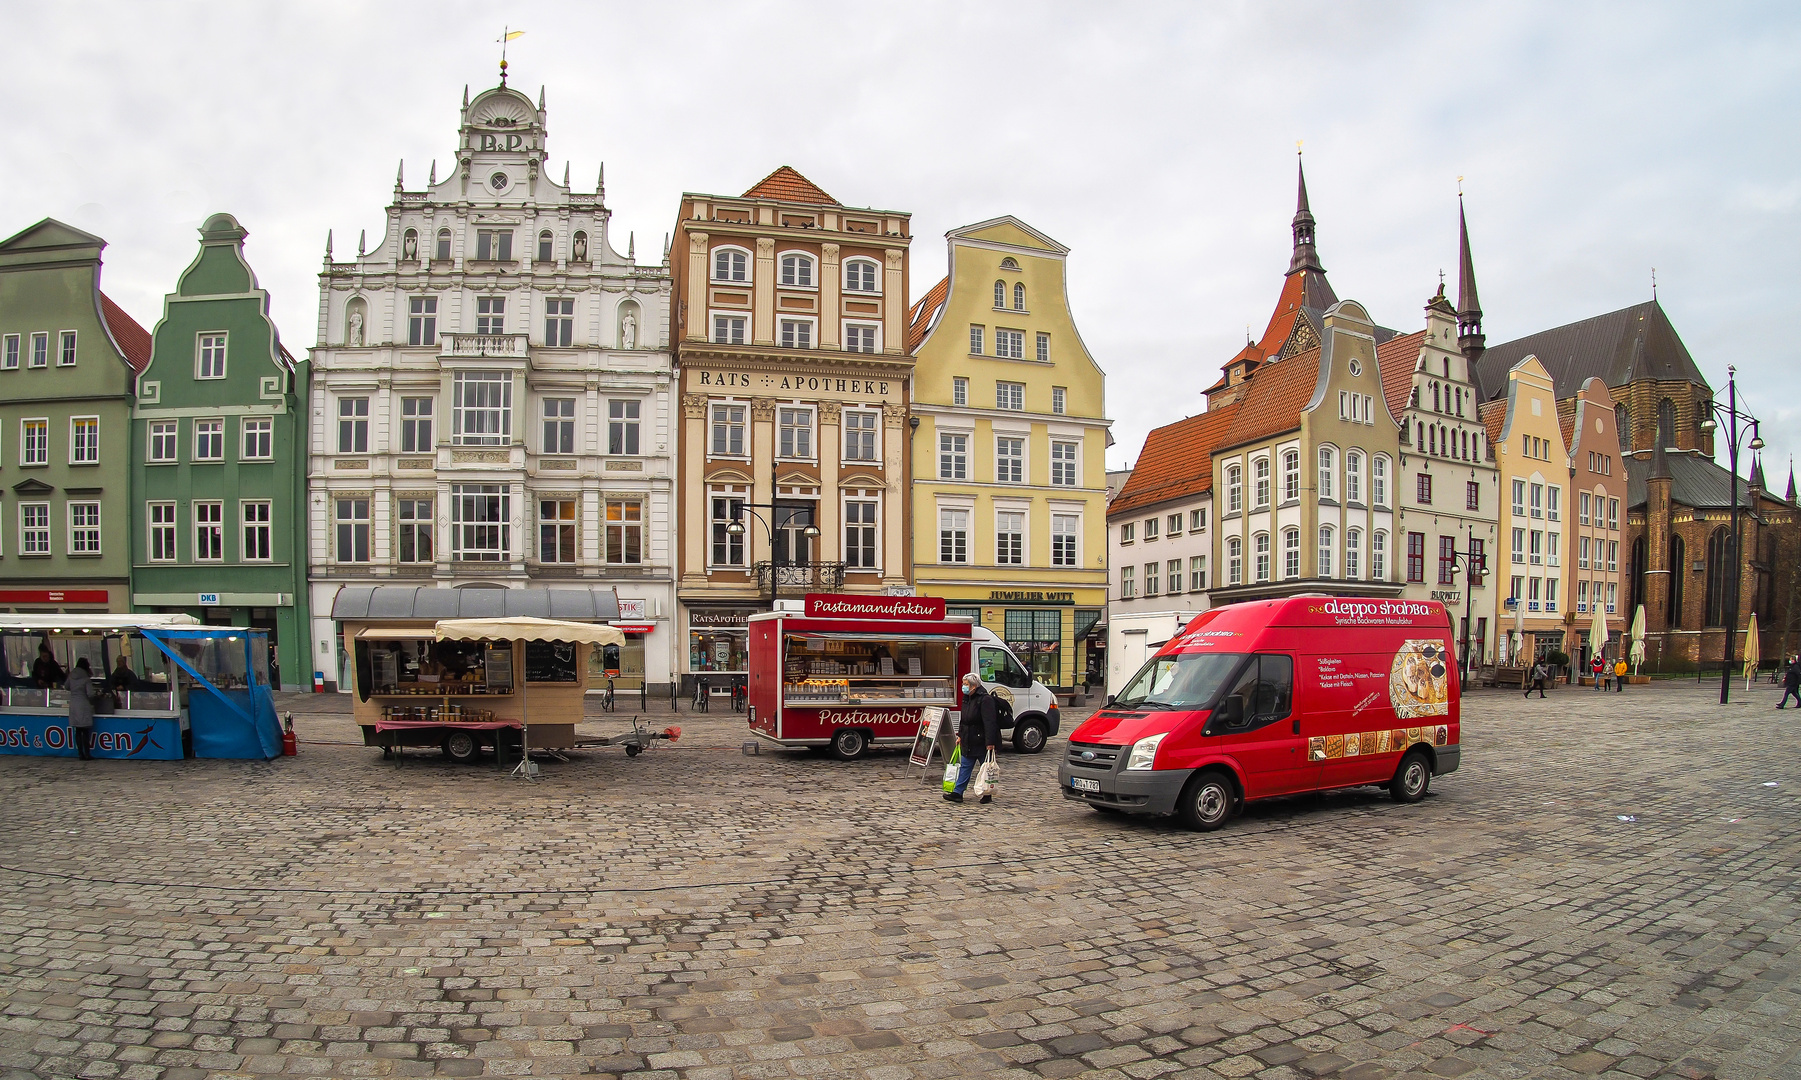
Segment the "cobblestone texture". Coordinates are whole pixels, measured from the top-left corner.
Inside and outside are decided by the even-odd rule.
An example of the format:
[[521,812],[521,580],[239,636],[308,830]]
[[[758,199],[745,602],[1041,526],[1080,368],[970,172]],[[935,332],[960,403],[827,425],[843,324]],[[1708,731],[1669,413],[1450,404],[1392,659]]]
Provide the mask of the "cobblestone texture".
[[[1053,776],[1061,739],[1035,759],[1007,756],[995,805],[950,807],[896,753],[850,764],[799,755],[742,756],[740,718],[683,716],[684,741],[629,760],[618,750],[589,751],[527,783],[418,752],[397,767],[359,745],[341,699],[296,698],[303,754],[273,763],[0,761],[0,1075],[174,1080],[251,1076],[614,1076],[635,1078],[1254,1077],[1262,1079],[1422,1077],[1801,1078],[1796,738],[1768,687],[1723,710],[1707,689],[1662,685],[1613,696],[1566,689],[1543,701],[1484,691],[1467,699],[1464,766],[1415,807],[1366,789],[1261,804],[1216,835],[1099,815],[1059,798]],[[611,717],[590,719],[596,734],[623,727]]]

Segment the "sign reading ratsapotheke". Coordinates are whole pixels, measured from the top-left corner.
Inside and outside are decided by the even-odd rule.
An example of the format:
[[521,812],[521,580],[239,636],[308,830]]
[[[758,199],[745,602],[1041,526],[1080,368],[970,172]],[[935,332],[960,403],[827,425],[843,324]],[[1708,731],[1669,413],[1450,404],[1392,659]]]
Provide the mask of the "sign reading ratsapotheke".
[[837,594],[807,593],[805,597],[805,615],[810,618],[862,618],[940,621],[946,618],[946,603],[943,598],[894,596],[859,594]]

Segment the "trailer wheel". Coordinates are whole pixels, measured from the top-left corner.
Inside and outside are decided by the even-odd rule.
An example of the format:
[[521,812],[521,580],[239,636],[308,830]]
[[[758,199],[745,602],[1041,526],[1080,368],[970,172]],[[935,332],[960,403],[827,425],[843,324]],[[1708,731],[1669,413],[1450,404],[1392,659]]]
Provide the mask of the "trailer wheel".
[[853,760],[863,757],[869,749],[869,740],[867,734],[860,729],[840,728],[833,733],[831,744],[832,753],[840,760]]
[[1197,831],[1214,831],[1229,821],[1237,799],[1236,789],[1231,779],[1217,770],[1207,770],[1197,774],[1184,789],[1177,802],[1177,813],[1186,826]]
[[444,738],[442,748],[445,756],[458,763],[468,763],[474,761],[479,755],[479,745],[473,735],[469,731],[455,730],[448,733]]
[[627,744],[624,749],[627,757],[635,757],[641,752],[642,747],[636,744]]
[[1043,751],[1047,740],[1044,721],[1034,718],[1019,720],[1014,729],[1013,736],[1013,747],[1016,753],[1035,754]]
[[1404,803],[1416,803],[1425,797],[1428,792],[1431,775],[1431,769],[1425,754],[1416,750],[1405,756],[1389,786],[1390,794],[1396,801]]

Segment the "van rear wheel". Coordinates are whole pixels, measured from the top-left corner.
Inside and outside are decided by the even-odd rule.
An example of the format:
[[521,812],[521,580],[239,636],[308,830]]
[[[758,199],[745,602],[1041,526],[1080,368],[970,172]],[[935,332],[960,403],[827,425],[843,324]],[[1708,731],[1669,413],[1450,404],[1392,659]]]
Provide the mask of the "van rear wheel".
[[1416,803],[1425,797],[1429,789],[1431,769],[1425,753],[1415,750],[1405,756],[1389,786],[1390,794],[1396,801],[1404,803]]
[[1184,789],[1177,802],[1177,814],[1186,826],[1197,831],[1215,831],[1229,820],[1237,800],[1236,788],[1230,778],[1217,770],[1207,770],[1196,775]]
[[832,753],[840,760],[854,760],[865,755],[869,748],[869,739],[863,730],[851,728],[840,728],[834,732],[830,745]]

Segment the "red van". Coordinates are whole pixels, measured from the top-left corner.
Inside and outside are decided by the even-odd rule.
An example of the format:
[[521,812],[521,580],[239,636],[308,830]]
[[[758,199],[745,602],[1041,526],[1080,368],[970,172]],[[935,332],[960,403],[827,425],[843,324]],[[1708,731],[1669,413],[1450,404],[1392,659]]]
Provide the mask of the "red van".
[[1178,816],[1191,828],[1207,831],[1221,827],[1246,800],[1362,785],[1387,785],[1396,800],[1413,803],[1426,796],[1432,775],[1453,772],[1459,765],[1460,686],[1449,617],[1440,603],[1376,598],[1297,596],[1228,606],[1204,612],[1162,647],[1106,706],[1072,732],[1058,774],[1063,795],[1105,811]]

